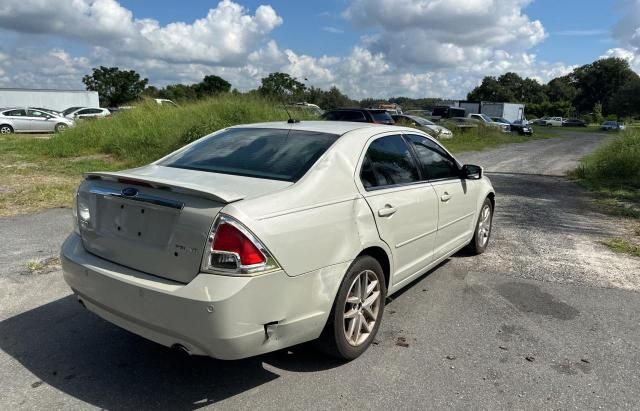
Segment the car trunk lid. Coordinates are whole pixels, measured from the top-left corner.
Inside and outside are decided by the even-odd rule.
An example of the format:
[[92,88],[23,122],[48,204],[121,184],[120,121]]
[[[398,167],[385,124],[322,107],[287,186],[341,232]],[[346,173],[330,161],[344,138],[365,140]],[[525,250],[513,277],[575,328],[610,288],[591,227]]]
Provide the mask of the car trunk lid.
[[121,172],[88,173],[78,192],[79,226],[84,247],[90,252],[107,260],[150,274],[183,283],[189,283],[199,272],[204,249],[211,226],[216,215],[228,203],[286,188],[292,183],[155,166]]

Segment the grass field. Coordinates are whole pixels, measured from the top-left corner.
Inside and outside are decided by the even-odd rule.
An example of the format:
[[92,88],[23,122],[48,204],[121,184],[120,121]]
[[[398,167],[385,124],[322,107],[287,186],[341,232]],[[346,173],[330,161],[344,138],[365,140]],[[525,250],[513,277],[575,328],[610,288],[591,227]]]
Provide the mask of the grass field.
[[[27,213],[47,208],[69,206],[74,190],[81,178],[82,173],[91,170],[114,170],[138,166],[151,162],[194,140],[219,129],[238,124],[287,119],[287,115],[279,104],[255,97],[243,95],[226,95],[175,108],[169,108],[152,104],[119,113],[108,119],[81,122],[77,127],[44,139],[26,135],[14,135],[0,138],[0,216]],[[453,152],[481,150],[504,144],[527,141],[533,138],[503,133],[491,128],[480,128],[463,133],[454,131],[456,137],[441,142]],[[554,130],[536,130],[535,138],[550,138],[559,134]],[[304,119],[304,113],[296,113],[295,117]]]
[[[592,154],[583,159],[581,165],[575,170],[570,175],[596,194],[596,202],[605,212],[628,218],[628,224],[633,224],[639,227],[638,220],[640,220],[640,129],[634,128],[621,133],[612,141],[602,146]],[[612,250],[633,255],[640,256],[640,228],[636,228],[635,233],[627,239],[612,239],[604,243]]]

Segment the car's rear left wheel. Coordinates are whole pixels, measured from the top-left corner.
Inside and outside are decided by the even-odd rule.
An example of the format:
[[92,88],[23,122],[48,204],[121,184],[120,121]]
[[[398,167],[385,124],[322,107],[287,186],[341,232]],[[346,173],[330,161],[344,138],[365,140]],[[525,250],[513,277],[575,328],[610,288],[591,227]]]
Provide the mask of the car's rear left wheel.
[[373,340],[379,328],[384,308],[384,303],[386,296],[386,284],[382,269],[378,261],[370,256],[361,256],[354,261],[344,278],[339,290],[331,313],[321,339],[322,348],[331,355],[344,360],[352,360],[361,355],[369,346]]

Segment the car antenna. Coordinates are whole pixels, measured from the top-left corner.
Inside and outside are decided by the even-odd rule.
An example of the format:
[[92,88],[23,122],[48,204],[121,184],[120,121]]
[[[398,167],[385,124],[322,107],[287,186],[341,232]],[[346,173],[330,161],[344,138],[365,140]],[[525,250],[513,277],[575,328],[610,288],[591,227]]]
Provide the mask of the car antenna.
[[287,123],[291,124],[300,123],[300,120],[293,118],[287,108],[286,105],[283,100],[281,103],[282,103],[283,107],[289,118],[287,122]]

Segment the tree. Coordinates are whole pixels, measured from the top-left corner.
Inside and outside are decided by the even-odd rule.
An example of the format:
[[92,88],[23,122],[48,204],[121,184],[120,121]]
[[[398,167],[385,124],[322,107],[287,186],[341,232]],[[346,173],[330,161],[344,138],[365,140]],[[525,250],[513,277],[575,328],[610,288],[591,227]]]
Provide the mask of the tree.
[[545,89],[546,94],[549,100],[553,102],[564,101],[568,101],[572,102],[576,98],[577,90],[575,83],[570,74],[552,79],[546,86]]
[[514,96],[512,92],[499,83],[495,77],[487,76],[483,80],[480,86],[477,87],[468,94],[467,99],[471,101],[507,102],[510,102],[514,100]]
[[598,102],[594,104],[592,112],[593,112],[593,118],[596,123],[599,124],[603,121],[603,108],[601,103],[599,102]]
[[261,80],[261,85],[258,89],[258,92],[264,96],[281,98],[287,96],[292,96],[294,99],[302,97],[306,88],[305,85],[289,75],[289,74],[277,72],[270,74]]
[[634,79],[625,84],[612,98],[610,102],[610,109],[620,117],[630,117],[640,115],[640,79]]
[[225,80],[218,76],[214,75],[207,75],[201,82],[194,85],[197,96],[201,98],[202,97],[223,93],[229,92],[231,88],[231,84]]
[[107,67],[101,66],[98,68],[93,68],[91,75],[85,75],[82,80],[88,90],[99,92],[100,102],[101,106],[114,107],[132,101],[139,97],[144,90],[148,82],[148,79],[141,79],[139,74],[132,70],[121,70],[117,67]]
[[574,104],[579,111],[587,111],[592,109],[596,103],[601,103],[604,115],[612,113],[612,108],[610,102],[613,96],[626,84],[631,81],[639,78],[637,74],[630,68],[629,64],[626,60],[619,58],[607,58],[596,61],[593,63],[576,68],[572,74],[578,91],[574,100]]

